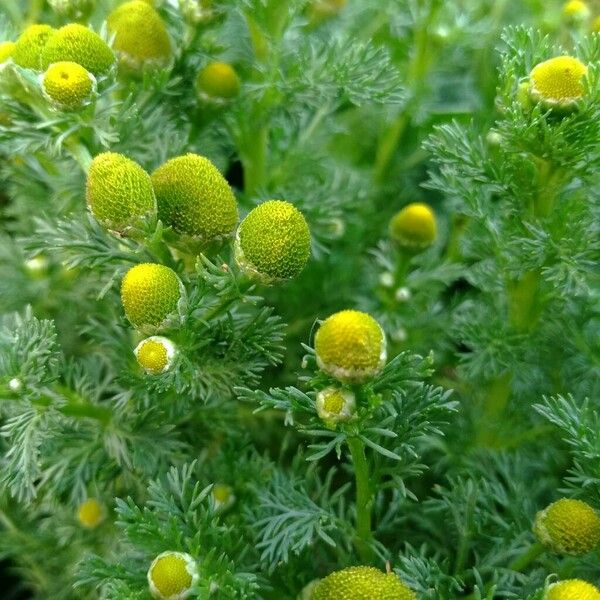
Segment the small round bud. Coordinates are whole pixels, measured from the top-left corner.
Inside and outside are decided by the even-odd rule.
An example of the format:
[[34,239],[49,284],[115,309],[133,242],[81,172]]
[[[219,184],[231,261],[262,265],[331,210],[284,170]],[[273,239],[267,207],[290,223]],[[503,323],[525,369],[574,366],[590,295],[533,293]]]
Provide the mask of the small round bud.
[[196,25],[209,22],[214,18],[215,13],[211,6],[211,0],[178,0],[179,8],[185,20],[190,23]]
[[38,255],[24,262],[25,270],[30,274],[33,279],[39,279],[43,277],[47,273],[49,264],[48,259],[42,255]]
[[587,4],[581,0],[569,0],[563,5],[562,14],[565,20],[566,21],[571,24],[580,24],[588,20],[591,16],[591,12]]
[[18,378],[13,378],[9,380],[8,385],[9,389],[13,392],[17,392],[21,389],[23,385],[21,380]]
[[317,362],[320,369],[339,380],[345,382],[362,383],[375,375],[383,368],[387,357],[386,342],[384,332],[378,323],[373,317],[366,313],[354,310],[344,310],[331,316],[324,321],[318,330],[315,337],[315,347]]
[[4,63],[9,61],[12,57],[16,47],[15,43],[11,41],[0,42],[0,65]]
[[544,600],[600,600],[600,590],[593,585],[583,580],[572,579],[559,582],[550,585],[544,597]]
[[41,70],[43,66],[42,54],[49,39],[55,30],[48,25],[42,24],[35,24],[27,27],[16,41],[12,56],[14,63],[21,67],[36,70]]
[[77,515],[78,520],[82,526],[88,529],[94,529],[105,519],[105,510],[103,505],[97,500],[91,497],[78,506]]
[[153,336],[141,341],[137,346],[134,351],[138,363],[148,374],[157,375],[164,373],[170,369],[173,365],[176,354],[176,347],[169,339],[159,336]]
[[492,148],[497,148],[501,146],[503,141],[503,136],[498,131],[490,130],[486,137],[486,141],[488,145]]
[[207,65],[199,72],[197,80],[197,88],[200,95],[201,99],[211,101],[225,101],[233,99],[239,94],[241,85],[239,77],[234,69],[230,64],[222,62],[212,62]]
[[93,215],[103,226],[112,231],[123,233],[148,219],[156,214],[156,202],[150,176],[135,162],[118,153],[106,152],[96,156],[89,167],[86,184],[86,197],[88,205]]
[[121,64],[134,71],[139,71],[147,67],[163,67],[168,65],[172,55],[171,43],[165,24],[157,11],[149,4],[141,0],[132,0],[117,7],[109,16],[107,20],[108,29],[114,36],[113,46],[119,56]]
[[405,328],[401,327],[399,327],[393,331],[391,335],[392,338],[395,342],[400,343],[404,343],[408,338],[408,334]]
[[152,563],[147,574],[147,578],[151,595],[158,600],[182,600],[191,595],[199,577],[197,564],[189,554],[172,551],[168,551],[157,556]]
[[71,19],[80,20],[89,16],[95,7],[95,0],[48,0],[48,3],[55,12],[60,15]]
[[416,595],[402,581],[395,573],[385,573],[373,567],[358,566],[348,568],[332,573],[320,581],[314,589],[311,600],[341,600],[342,598],[355,599],[363,598],[371,600],[416,600]]
[[80,24],[72,23],[61,28],[50,37],[42,53],[42,67],[46,68],[53,63],[68,61],[77,63],[97,77],[104,75],[109,71],[115,61],[113,52],[103,39],[92,30]]
[[334,387],[329,387],[322,390],[317,394],[316,401],[316,408],[318,416],[330,427],[334,427],[338,422],[345,422],[349,420],[354,416],[356,409],[356,399],[355,395],[352,391]]
[[394,274],[390,272],[382,272],[379,278],[379,281],[381,286],[387,288],[391,288],[394,284]]
[[77,63],[65,61],[51,64],[42,77],[42,85],[45,96],[60,110],[74,110],[80,108],[89,103],[95,91],[96,80],[88,71]]
[[396,301],[400,303],[404,303],[410,300],[412,296],[410,289],[407,287],[399,287],[395,293],[395,297]]
[[213,485],[211,493],[211,498],[213,506],[213,511],[221,513],[227,511],[234,503],[236,498],[231,487],[225,484],[217,483]]
[[304,216],[292,203],[278,200],[270,200],[253,209],[240,224],[236,238],[235,251],[236,261],[242,270],[266,283],[271,283],[293,278],[300,274],[306,265],[310,256],[310,232]]
[[173,270],[160,264],[146,263],[132,267],[124,276],[121,287],[121,298],[126,316],[133,326],[143,332],[151,332],[172,326],[180,324],[183,305],[185,301],[185,291],[179,278]]
[[206,158],[195,154],[189,154],[169,160],[152,173],[152,181],[157,200],[158,215],[164,224],[171,227],[177,233],[189,236],[194,240],[206,242],[232,236],[235,230],[238,218],[236,199],[228,183],[213,163]]
[[600,516],[591,506],[579,500],[571,499],[560,499],[538,513],[535,520],[534,529],[536,536],[542,544],[556,553],[572,555],[583,555],[593,550],[600,541]]
[[428,204],[420,203],[412,203],[400,210],[392,219],[390,223],[390,234],[393,240],[401,247],[409,251],[418,252],[425,250],[433,244],[437,236],[437,226],[434,212]]
[[529,76],[529,94],[532,101],[539,103],[550,109],[571,110],[584,95],[585,91],[584,79],[587,73],[587,67],[576,58],[569,56],[561,56],[543,62],[534,67]]

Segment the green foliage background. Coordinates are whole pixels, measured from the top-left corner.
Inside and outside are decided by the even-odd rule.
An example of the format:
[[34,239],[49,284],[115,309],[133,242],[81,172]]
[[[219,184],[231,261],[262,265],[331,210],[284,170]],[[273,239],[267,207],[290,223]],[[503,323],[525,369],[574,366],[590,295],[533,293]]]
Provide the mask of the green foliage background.
[[[579,559],[536,553],[531,526],[535,513],[560,496],[581,498],[600,509],[600,340],[599,299],[600,35],[564,23],[559,2],[488,0],[351,0],[334,16],[316,23],[308,0],[214,0],[215,19],[200,26],[186,22],[176,2],[158,6],[175,48],[171,68],[130,80],[115,77],[104,86],[93,110],[64,114],[42,104],[37,75],[21,69],[31,102],[0,91],[0,399],[0,555],[9,559],[35,597],[48,600],[77,598],[148,599],[146,572],[153,557],[165,550],[187,551],[199,561],[201,576],[194,597],[293,599],[312,581],[345,566],[369,563],[384,569],[386,561],[422,599],[539,598],[548,576],[600,582],[598,550]],[[107,149],[127,155],[151,172],[167,159],[191,151],[209,157],[232,182],[242,214],[267,198],[292,201],[306,216],[313,238],[312,261],[298,278],[281,286],[242,288],[228,247],[201,257],[167,255],[186,285],[190,299],[186,325],[175,334],[183,355],[175,370],[154,378],[140,371],[132,351],[140,339],[125,320],[118,293],[121,276],[135,263],[164,260],[166,247],[160,227],[146,244],[110,236],[88,214],[85,202],[85,169],[88,159]],[[316,322],[345,307],[373,313],[387,333],[390,360],[382,375],[358,391],[365,411],[358,423],[330,430],[315,415],[314,394],[332,381],[317,370],[311,348]],[[589,64],[587,97],[575,113],[561,118],[517,101],[518,85],[538,62],[566,52]],[[438,216],[439,236],[434,246],[404,265],[388,238],[388,220],[405,204],[416,201],[430,202]],[[198,70],[212,59],[233,63],[242,80],[241,95],[218,110],[202,104],[194,85]],[[46,22],[58,27],[67,22],[39,0],[4,0],[0,9],[0,40],[15,39],[26,23]],[[107,506],[108,517],[96,530],[83,530],[76,518],[77,506],[90,496]],[[223,514],[211,502],[212,484],[231,485],[236,504]],[[99,0],[89,23],[98,32],[116,2]],[[395,296],[402,286],[411,290],[407,302]],[[366,484],[368,507],[355,493]],[[367,510],[372,518],[369,532],[361,528]]]

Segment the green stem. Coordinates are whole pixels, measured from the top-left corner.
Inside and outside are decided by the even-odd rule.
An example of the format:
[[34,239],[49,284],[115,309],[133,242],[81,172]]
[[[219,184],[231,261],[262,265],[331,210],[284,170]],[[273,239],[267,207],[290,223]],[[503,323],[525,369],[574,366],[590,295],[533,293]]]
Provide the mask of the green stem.
[[350,451],[355,473],[356,491],[356,538],[355,543],[360,559],[366,563],[370,563],[373,558],[373,553],[371,544],[372,540],[372,494],[368,462],[367,462],[364,443],[357,437],[352,437],[347,440]]
[[247,195],[253,195],[266,183],[266,163],[268,143],[268,128],[264,126],[255,131],[248,132],[245,138],[244,150],[241,157],[244,168],[244,188]]
[[545,552],[545,547],[541,543],[537,542],[532,544],[528,550],[522,555],[513,560],[509,565],[509,569],[520,573]]
[[80,166],[84,173],[86,174],[92,161],[91,155],[88,149],[75,138],[72,138],[65,142],[65,147]]

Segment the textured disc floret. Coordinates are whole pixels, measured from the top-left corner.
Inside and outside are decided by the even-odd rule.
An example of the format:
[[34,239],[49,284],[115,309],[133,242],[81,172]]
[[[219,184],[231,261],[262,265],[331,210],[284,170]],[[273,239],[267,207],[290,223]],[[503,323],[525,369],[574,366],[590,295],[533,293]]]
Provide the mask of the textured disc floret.
[[587,67],[576,58],[569,56],[562,56],[550,59],[535,66],[529,77],[529,90],[532,100],[550,108],[558,108],[567,109],[573,107],[585,94],[584,80],[587,73]]
[[329,426],[334,426],[338,423],[348,421],[354,416],[356,408],[356,399],[355,395],[352,391],[341,388],[333,387],[329,387],[322,390],[317,394],[316,401],[316,409],[319,417]]
[[354,310],[344,310],[331,316],[324,321],[318,330],[315,337],[315,347],[317,362],[320,369],[341,381],[361,383],[377,374],[383,367],[387,357],[385,336],[383,330],[375,319],[367,313]]
[[181,322],[182,305],[185,301],[185,292],[183,286],[176,273],[171,269],[163,265],[151,263],[144,263],[131,268],[123,279],[121,287],[121,300],[128,320],[141,331],[155,331]]
[[182,600],[190,596],[193,592],[193,588],[198,580],[198,571],[196,562],[189,554],[180,552],[168,551],[157,556],[152,563],[147,574],[148,585],[152,596],[158,600]]
[[344,569],[333,573],[320,581],[313,590],[311,600],[416,600],[416,595],[404,584],[400,578],[393,573],[385,573],[373,567],[359,566]]
[[152,336],[140,342],[135,349],[134,353],[139,364],[148,374],[155,375],[161,374],[169,370],[173,365],[176,354],[176,346],[167,338],[159,336]]
[[5,41],[0,43],[0,65],[6,62],[12,58],[16,45],[13,41]]
[[208,99],[225,100],[230,100],[239,94],[240,88],[240,80],[235,70],[230,64],[216,61],[210,63],[203,68],[200,72],[197,79],[197,87],[201,97]]
[[600,600],[600,590],[586,581],[575,579],[558,582],[550,585],[543,600]]
[[122,233],[156,213],[156,202],[150,176],[134,161],[118,153],[106,152],[96,156],[93,160],[88,171],[86,187],[86,197],[88,205],[95,218],[104,226],[111,230]]
[[158,215],[164,224],[173,228],[176,233],[183,234],[199,241],[209,241],[233,235],[238,219],[238,213],[236,199],[228,183],[213,163],[206,158],[195,154],[188,154],[167,161],[152,174],[152,181],[157,201]]
[[560,499],[538,513],[535,520],[534,531],[540,542],[553,551],[560,554],[579,555],[585,554],[593,550],[600,541],[600,516],[591,506],[579,500],[571,499]]
[[270,200],[253,209],[242,222],[238,230],[236,242],[236,259],[240,267],[251,275],[255,275],[267,282],[290,279],[300,274],[310,257],[310,232],[304,216],[295,206],[288,202],[277,200]]
[[68,110],[77,109],[89,103],[95,91],[95,78],[82,66],[73,62],[65,61],[51,64],[43,75],[42,84],[44,92],[57,108]]
[[27,27],[16,41],[12,56],[14,63],[24,68],[39,70],[43,69],[43,52],[49,39],[53,34],[55,30],[48,25],[42,24],[35,24]]
[[47,68],[50,64],[63,61],[69,61],[76,62],[97,77],[106,74],[114,63],[115,59],[113,52],[103,39],[92,30],[82,25],[71,23],[59,29],[49,38],[42,54],[42,67]]
[[148,65],[163,66],[167,65],[170,60],[172,52],[170,40],[164,23],[158,12],[149,4],[141,0],[133,0],[123,4],[115,9],[109,16],[107,22],[109,30],[114,36],[113,46],[123,64],[134,70],[139,70]]
[[103,505],[97,500],[93,498],[90,498],[81,503],[78,508],[77,515],[78,520],[83,527],[90,529],[96,528],[105,518],[105,510]]
[[400,246],[409,250],[417,251],[421,251],[431,246],[434,242],[437,236],[437,226],[434,212],[429,205],[422,203],[413,203],[408,205],[398,212],[392,219],[390,223],[390,234],[393,240]]

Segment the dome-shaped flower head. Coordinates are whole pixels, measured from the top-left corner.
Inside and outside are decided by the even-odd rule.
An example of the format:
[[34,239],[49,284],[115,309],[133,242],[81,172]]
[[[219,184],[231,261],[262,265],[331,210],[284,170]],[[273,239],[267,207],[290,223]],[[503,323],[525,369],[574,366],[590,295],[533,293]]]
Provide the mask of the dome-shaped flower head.
[[235,70],[230,64],[216,61],[208,64],[199,72],[197,80],[197,88],[201,98],[205,100],[227,101],[232,99],[239,94],[241,85],[239,77]]
[[221,483],[215,483],[211,491],[211,499],[214,511],[220,513],[227,511],[234,504],[236,499],[233,490],[229,485]]
[[534,531],[540,542],[553,551],[560,554],[579,555],[586,554],[595,548],[600,541],[600,516],[591,506],[579,500],[571,499],[561,499],[549,505],[546,509],[537,513],[534,525]]
[[51,64],[42,77],[42,88],[47,98],[53,103],[56,108],[63,110],[74,110],[82,107],[89,103],[95,92],[96,80],[85,68],[74,62],[65,61]]
[[387,356],[385,334],[377,321],[369,314],[354,310],[346,310],[333,314],[322,323],[315,336],[315,348],[318,367],[328,374],[343,382],[362,383],[377,374],[384,366]]
[[182,323],[181,317],[185,303],[185,291],[179,278],[173,270],[163,265],[151,263],[144,263],[131,268],[124,277],[121,286],[121,298],[127,319],[139,330],[143,332],[152,332]]
[[151,176],[157,201],[158,215],[164,224],[171,227],[175,232],[189,237],[195,240],[205,242],[232,236],[235,231],[238,215],[236,199],[228,183],[213,163],[206,158],[195,154],[188,154],[170,160],[158,168]]
[[310,232],[304,216],[292,203],[278,200],[270,200],[253,209],[242,222],[239,227],[236,239],[235,251],[236,261],[242,270],[266,283],[270,283],[290,279],[299,275],[306,265],[310,256]]
[[312,600],[416,600],[416,595],[404,584],[400,578],[393,573],[385,573],[373,567],[359,566],[348,568],[332,573],[317,584],[312,593]]
[[106,152],[96,156],[89,167],[86,186],[86,196],[88,205],[93,215],[103,226],[112,231],[123,233],[156,213],[156,202],[150,176],[134,161],[120,154],[111,152]]
[[333,387],[327,387],[318,393],[316,399],[316,408],[318,415],[329,427],[334,427],[337,423],[349,421],[354,416],[356,408],[356,399],[355,395],[352,391],[341,388]]
[[113,52],[103,39],[92,30],[80,24],[72,23],[57,30],[48,40],[42,54],[42,62],[43,68],[47,68],[50,64],[63,61],[76,62],[97,77],[104,75],[109,71],[115,61]]
[[83,19],[90,15],[95,7],[95,0],[48,0],[48,3],[53,10],[58,14],[62,16],[77,20]]
[[189,554],[180,552],[168,551],[157,556],[152,563],[147,574],[148,583],[151,595],[158,600],[183,600],[193,594],[193,588],[199,578],[197,564]]
[[77,515],[78,520],[82,526],[88,529],[94,529],[105,519],[105,508],[99,501],[93,498],[89,498],[79,505]]
[[545,107],[551,109],[569,110],[574,108],[576,104],[585,95],[585,87],[584,80],[587,73],[587,67],[576,58],[569,56],[560,56],[540,63],[534,67],[529,76],[529,91],[531,99],[535,102],[541,103]]
[[0,43],[0,65],[1,65],[11,59],[15,49],[16,45],[13,41],[5,41]]
[[137,346],[134,351],[138,363],[149,375],[158,375],[166,372],[173,366],[176,353],[176,347],[170,339],[160,336],[152,336],[141,341]]
[[44,69],[42,56],[46,45],[49,39],[55,30],[48,25],[42,24],[35,24],[27,27],[21,34],[17,40],[12,55],[14,63],[21,67],[36,70]]
[[600,590],[593,585],[585,581],[574,579],[559,582],[552,584],[548,587],[544,600],[600,600]]
[[435,215],[430,206],[424,203],[413,203],[408,205],[398,212],[392,219],[390,223],[390,237],[401,247],[412,252],[419,252],[428,248],[435,242],[437,235],[437,227]]
[[579,0],[568,0],[563,6],[562,12],[563,16],[567,22],[575,24],[585,22],[591,16],[591,12],[586,2]]
[[109,30],[114,36],[113,46],[122,64],[133,71],[139,71],[148,66],[165,66],[169,63],[172,53],[171,43],[164,23],[158,12],[148,3],[141,0],[132,0],[117,7],[109,16],[107,22]]

